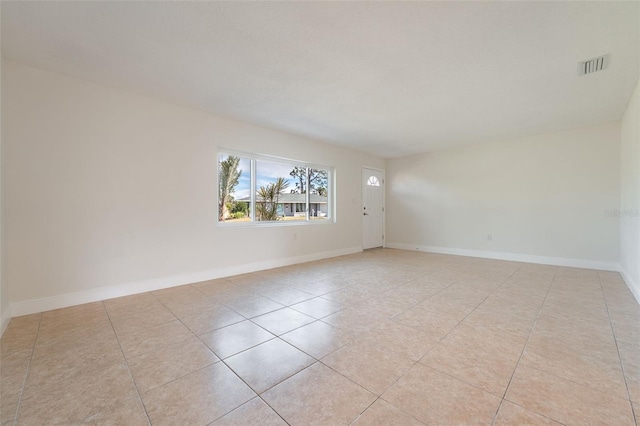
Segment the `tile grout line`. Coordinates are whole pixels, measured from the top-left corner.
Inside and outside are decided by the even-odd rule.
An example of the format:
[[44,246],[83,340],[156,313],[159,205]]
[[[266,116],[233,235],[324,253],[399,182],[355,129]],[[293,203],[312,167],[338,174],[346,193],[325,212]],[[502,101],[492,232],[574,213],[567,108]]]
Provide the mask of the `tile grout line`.
[[[213,365],[219,362],[223,364],[227,368],[253,392],[257,395],[256,396],[225,413],[210,422],[207,425],[211,424],[230,413],[257,397],[259,398],[268,406],[288,425],[290,424],[260,396],[262,395],[257,392],[227,364],[224,359],[217,354],[196,334],[168,307],[154,294],[153,296],[168,310],[172,313],[181,324],[188,329],[190,333],[194,336],[210,351],[220,360],[213,363],[185,374],[159,386],[158,387],[166,385],[195,372],[200,371]],[[256,347],[263,343],[264,343],[280,338],[266,329],[264,330],[275,336],[274,337],[237,353],[229,356],[227,358],[234,356]],[[224,306],[246,319],[242,321],[249,321],[253,324],[260,326],[256,324],[250,319],[229,307],[221,303],[220,306]],[[266,390],[263,393],[280,383],[284,381],[314,364],[315,362],[286,378],[280,382]],[[211,331],[219,330],[239,323],[234,323]],[[281,339],[285,344],[289,344],[289,343]],[[205,332],[205,334],[210,332]]]
[[[379,395],[356,382],[339,371],[335,370],[332,366],[325,364],[322,360],[345,346],[344,344],[343,346],[322,357],[318,362],[366,391],[376,396],[373,402],[366,407],[351,423],[355,422],[361,415],[379,399],[382,399],[382,395],[398,381],[412,368],[420,361],[416,361],[409,367],[396,379]],[[412,308],[442,291],[454,285],[457,281],[453,281],[452,283],[440,289],[419,302],[406,309],[402,312],[389,318],[393,322],[394,318]],[[410,280],[389,290],[397,289],[419,278],[421,277]],[[412,418],[414,417],[403,410],[400,411]],[[349,344],[358,341],[357,337],[353,342],[347,343]],[[429,273],[425,276],[431,275]],[[333,325],[326,323],[331,326]],[[383,401],[388,402],[383,399]]]
[[602,284],[602,280],[600,277],[600,273],[598,270],[598,277],[601,291],[603,295],[604,300],[607,311],[607,315],[609,320],[609,324],[613,335],[619,362],[622,373],[629,402],[631,409],[631,413],[636,426],[638,426],[638,423],[633,402],[632,401],[628,383],[627,376],[620,352],[618,341],[611,317],[609,306],[606,293]]
[[[522,357],[530,340],[534,330],[536,326],[541,313],[544,307],[549,293],[554,284],[559,267],[554,268],[554,274],[548,287],[544,298],[529,332],[529,334],[516,364],[503,394],[501,401],[492,421],[492,426],[494,426],[497,419],[498,414],[502,406],[509,388],[522,359]],[[550,418],[546,416],[536,412],[536,414],[542,415],[544,418]],[[552,419],[550,420],[557,421]]]
[[[595,392],[607,395],[610,395],[610,393],[583,383],[578,382],[572,379],[567,378],[559,375],[553,372],[544,370],[544,369],[539,367],[527,366],[527,367],[544,373],[564,381],[569,382],[578,386],[583,387]],[[531,411],[533,411],[537,414],[544,417],[549,418],[548,416],[544,415],[533,410],[529,409]],[[624,398],[617,396],[613,397],[619,399],[626,401],[628,401]],[[631,404],[633,412],[633,405],[631,399],[628,400]],[[558,420],[552,419],[555,422],[564,424]],[[614,344],[615,342],[615,335],[614,337]],[[514,402],[507,400],[512,403]],[[533,333],[533,327],[532,330]]]
[[206,424],[206,426],[211,426],[217,421],[239,409],[250,402],[256,399],[259,399],[273,411],[281,419],[286,423],[284,424],[290,425],[290,423],[288,422],[272,407],[258,394],[254,397],[228,412],[218,417],[212,421]]
[[[393,386],[413,368],[418,364],[423,365],[419,362],[429,353],[456,328],[470,315],[491,296],[507,283],[511,277],[521,269],[521,266],[516,269],[504,279],[502,283],[493,290],[466,315],[443,336],[422,356],[416,361],[399,377],[389,386],[385,390],[379,397],[381,400],[384,393]],[[462,281],[460,280],[456,280],[416,304],[410,309],[427,300],[439,293]],[[487,392],[485,390],[461,380],[456,377],[450,375],[450,374],[441,372],[432,368],[433,370],[457,380]],[[404,410],[400,410],[405,414],[413,418],[411,415]],[[395,319],[399,314],[391,318]],[[428,365],[424,367],[431,368]]]
[[[341,312],[349,308],[348,306],[344,306],[344,304],[343,304],[326,299],[323,300],[328,301],[343,306],[342,308],[337,311],[331,313],[320,318],[317,318],[317,320],[321,320],[336,313]],[[288,306],[288,307],[296,311],[305,315],[312,316],[308,314],[297,309],[292,305]],[[320,296],[315,297],[315,298],[307,300],[307,301],[312,300],[318,298],[323,298]],[[305,302],[301,302],[299,303],[303,303]],[[314,318],[316,317],[311,317]]]
[[[156,389],[162,386],[166,385],[195,372],[200,371],[213,365],[218,362],[222,362],[224,360],[213,351],[194,331],[185,324],[179,316],[175,313],[161,300],[154,294],[153,295],[160,304],[161,304],[176,318],[175,321],[177,321],[185,327],[193,337],[194,337],[207,348],[207,349],[219,360],[205,366],[201,367],[182,375],[183,376],[176,377],[169,381],[150,390]],[[247,319],[222,327],[205,332],[200,335],[205,334],[228,327],[237,324],[246,320]],[[220,304],[219,304],[219,306],[225,306]]]
[[[224,364],[229,370],[251,390],[259,398],[273,410],[285,423],[289,424],[278,412],[261,397],[261,395],[283,382],[303,371],[315,364],[317,360],[309,365],[291,375],[286,377],[286,378],[270,387],[259,393],[255,390],[229,365],[224,361],[226,360],[221,359],[220,362]],[[213,421],[214,422],[219,419],[225,416],[236,409],[240,407],[251,400],[256,397],[254,397],[235,408],[225,413]]]
[[40,331],[43,316],[41,312],[38,323],[38,327],[29,359],[23,382],[15,412],[13,423],[14,426],[18,425],[18,419],[21,405],[27,382],[29,375],[34,354],[35,354],[35,349]]
[[349,423],[349,426],[351,426],[356,423],[361,416],[378,401],[380,400],[390,405],[400,411],[407,416],[416,421],[426,426],[427,425],[423,422],[417,419],[408,413],[392,404],[389,402],[383,399],[382,396],[377,396],[375,400],[362,411],[354,420]]
[[147,421],[150,426],[152,423],[141,393],[137,383],[131,371],[128,360],[124,353],[118,334],[116,331],[111,319],[111,316],[104,302],[105,301],[101,301],[102,306],[106,313],[110,324],[117,341],[126,366],[130,377],[134,385],[138,398],[140,401],[144,410]]
[[[291,425],[283,416],[262,397],[262,394],[258,394],[257,398],[258,397],[261,400],[277,415],[288,425]],[[304,369],[311,367],[309,366]],[[303,371],[305,370],[300,370]]]
[[426,423],[423,422],[412,415],[401,409],[395,405],[386,400],[380,395],[381,396],[377,396],[375,400],[360,413],[349,425],[350,426],[356,423],[359,418],[370,408],[378,401],[380,400],[393,407],[403,413],[403,414],[417,422],[426,426]]
[[312,321],[285,332],[278,335],[267,329],[253,320],[255,318],[282,310],[286,308],[291,308],[291,305],[286,305],[281,308],[252,317],[248,317],[236,311],[232,308],[226,305],[218,304],[231,310],[244,318],[244,320],[215,329],[207,331],[198,335],[185,324],[182,321],[174,312],[161,301],[158,299],[176,318],[179,321],[215,355],[222,361],[223,359],[200,338],[202,335],[224,329],[231,326],[236,325],[244,321],[248,321],[262,329],[273,336],[273,337],[265,341],[258,343],[226,357],[224,359],[237,355],[262,344],[278,338],[285,343],[294,347],[309,356],[315,359],[312,355],[305,352],[301,349],[281,338],[283,335],[319,321],[321,320],[299,311],[295,311],[314,319]]
[[[213,353],[218,357],[219,361],[217,361],[222,363],[248,387],[268,406],[286,423],[289,424],[276,410],[263,399],[261,395],[279,384],[285,381],[315,364],[321,361],[317,358],[281,338],[270,331],[266,329],[259,324],[255,323],[252,319],[260,315],[253,317],[248,317],[235,310],[231,307],[220,303],[220,306],[224,306],[246,319],[242,321],[248,321],[257,326],[261,328],[267,332],[273,335],[274,337],[264,342],[261,342],[257,344],[229,356],[224,359],[216,354],[212,349],[208,347],[204,341],[197,335],[185,324],[182,321],[179,317],[154,294],[153,295],[156,299],[178,319],[191,333]],[[225,362],[226,359],[239,354],[245,352],[258,346],[264,343],[270,342],[275,339],[280,339],[282,342],[291,346],[308,356],[315,360],[314,362],[301,370],[296,372],[270,387],[261,393],[257,393],[254,389]],[[228,412],[224,414],[218,418],[212,421],[212,423],[228,414],[246,403],[246,402]],[[315,320],[312,322],[296,328],[297,329],[322,320],[309,316]],[[199,371],[212,365],[216,363],[214,363],[191,372],[182,376],[183,377],[196,371]],[[267,312],[261,315],[265,315],[272,312],[283,309],[291,306],[283,306],[283,308],[278,309],[274,311]],[[178,377],[162,385],[163,386],[172,382],[179,379],[180,377]],[[223,329],[230,326],[235,324],[230,324],[230,325],[213,330],[212,331]],[[301,312],[303,314],[308,316],[310,315],[305,314]],[[320,297],[321,296],[317,296],[313,298]],[[266,296],[261,296],[264,297],[268,299]],[[206,332],[202,334],[209,333]]]
[[[346,376],[329,365],[326,364],[319,360],[320,363],[353,383],[376,396],[376,399],[359,414],[352,422],[352,423],[356,421],[369,407],[379,399],[380,399],[399,409],[403,413],[409,417],[414,418],[412,415],[390,403],[382,398],[382,395],[389,389],[393,386],[416,365],[420,362],[420,361],[431,349],[421,357],[410,366],[397,378],[378,395],[374,392],[368,389],[362,385],[356,382],[352,379]],[[460,281],[456,280],[435,292],[419,302],[406,309],[401,313],[389,318],[392,322],[397,316],[413,308],[424,301],[429,299],[437,294],[454,285]],[[483,301],[479,303],[476,307],[483,303],[486,299],[508,281],[508,280],[518,269],[505,279],[505,281],[487,296]],[[474,309],[451,329],[448,334],[437,340],[440,341],[462,322],[470,313],[476,310]],[[399,288],[407,284],[420,278],[420,277],[413,279],[409,280],[403,284],[395,287],[395,289]],[[329,354],[322,358],[324,358],[330,355]],[[359,339],[355,339],[356,342]],[[428,274],[424,276],[431,275]]]
[[312,363],[286,377],[277,383],[269,387],[263,391],[259,393],[240,376],[235,371],[232,367],[224,361],[228,359],[241,353],[245,352],[250,349],[254,348],[264,343],[270,342],[277,339],[286,344],[293,347],[297,350],[300,350],[289,343],[283,340],[277,336],[272,339],[254,346],[253,347],[242,351],[236,354],[230,356],[224,359],[219,360],[226,366],[248,386],[255,393],[259,396],[275,387],[281,383],[303,371],[320,361],[318,359],[306,353],[301,350],[300,351],[314,360]]
[[353,425],[367,410],[381,398],[380,396],[376,395],[376,398],[357,415],[349,424],[349,426]]
[[[387,390],[394,385],[410,370],[419,364],[459,381],[488,393],[495,395],[473,384],[467,382],[449,374],[420,363],[420,361],[426,357],[436,346],[450,334],[466,319],[474,312],[490,297],[506,284],[523,266],[518,266],[518,268],[513,271],[502,281],[502,283],[493,290],[466,315],[443,336],[417,361],[387,388]],[[446,289],[461,281],[462,280],[457,280],[425,299],[426,300]],[[494,416],[494,420],[502,404],[503,397]],[[402,410],[405,414],[409,414],[403,410]]]
[[[282,381],[278,383],[279,384],[310,367],[315,364],[318,363],[334,372],[352,383],[358,387],[370,393],[376,397],[372,402],[371,404],[364,408],[364,410],[355,417],[350,424],[352,424],[369,408],[379,399],[381,399],[381,395],[395,383],[398,379],[396,380],[379,395],[378,395],[374,392],[366,388],[362,385],[356,382],[352,379],[346,376],[329,365],[326,364],[321,360],[327,357],[333,353],[341,349],[349,344],[354,342],[358,340],[359,339],[354,339],[353,341],[341,346],[328,354],[327,354],[320,358],[316,358],[312,356],[312,358],[316,359],[316,362],[306,367],[293,375]],[[437,292],[433,294],[435,295],[437,293],[449,287],[455,283],[455,281],[448,286],[441,289]],[[398,288],[411,282],[413,280],[409,280],[404,284],[394,287],[394,288]],[[410,367],[408,367],[405,371],[401,376],[401,377],[415,365],[415,363]],[[328,323],[326,323],[320,319],[316,320],[324,323],[332,327],[334,327],[336,327],[332,325]],[[412,418],[414,417],[402,410],[401,409],[402,412]],[[300,349],[296,347],[296,348],[300,350],[304,353],[310,356],[312,355],[308,354]],[[328,316],[332,315],[334,314],[329,314],[331,315],[326,315]],[[276,384],[272,388],[278,385]],[[273,410],[277,413],[275,409]],[[430,297],[434,295],[428,296]],[[287,342],[285,341],[285,343],[289,343]],[[269,390],[269,389],[265,391],[265,392]],[[393,316],[392,318],[389,319],[393,319]],[[322,318],[326,318],[326,316],[325,317]],[[407,308],[410,309],[412,308]]]
[[[511,273],[501,284],[492,291],[480,302],[467,314],[450,329],[446,334],[439,338],[437,343],[419,359],[416,363],[420,363],[420,362],[426,355],[430,353],[437,344],[448,336],[456,328],[474,312],[490,297],[509,281],[509,280],[521,267],[520,265],[516,270]],[[443,290],[456,284],[461,281],[459,280],[428,297],[426,300],[434,296]]]

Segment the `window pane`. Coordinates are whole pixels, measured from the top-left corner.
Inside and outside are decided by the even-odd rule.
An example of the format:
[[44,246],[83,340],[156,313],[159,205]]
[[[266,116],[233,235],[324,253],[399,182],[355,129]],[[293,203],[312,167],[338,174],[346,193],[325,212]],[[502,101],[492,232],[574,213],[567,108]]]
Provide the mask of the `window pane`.
[[375,176],[371,176],[368,178],[367,185],[370,186],[380,186],[380,183],[377,177]]
[[218,204],[218,220],[222,222],[247,222],[251,221],[250,189],[251,187],[251,159],[225,154],[220,154],[218,160],[218,181],[219,185]]
[[309,214],[311,220],[325,220],[330,219],[329,198],[329,171],[322,169],[313,169],[309,168],[309,174],[308,185],[310,190],[309,205]]
[[306,196],[304,192],[306,188],[306,168],[298,168],[293,165],[284,163],[256,160],[256,221],[306,220],[306,212],[297,211],[296,206],[299,202],[306,204]]
[[[292,182],[291,193],[302,194],[306,194],[307,167],[302,167],[294,166],[290,168],[287,176]],[[304,200],[300,202],[307,203]]]
[[286,201],[285,208],[285,213],[284,220],[291,221],[307,221],[307,206],[306,202],[307,182],[307,168],[298,166],[290,166],[288,176],[291,183],[288,193],[283,195],[283,200]]

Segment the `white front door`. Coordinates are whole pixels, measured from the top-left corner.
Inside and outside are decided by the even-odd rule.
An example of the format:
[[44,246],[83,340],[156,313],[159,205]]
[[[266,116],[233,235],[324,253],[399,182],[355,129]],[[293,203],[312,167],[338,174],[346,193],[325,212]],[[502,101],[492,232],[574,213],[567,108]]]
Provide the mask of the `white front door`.
[[363,168],[362,177],[362,184],[363,204],[362,208],[363,228],[363,248],[366,249],[383,246],[384,242],[384,226],[384,171],[367,168]]

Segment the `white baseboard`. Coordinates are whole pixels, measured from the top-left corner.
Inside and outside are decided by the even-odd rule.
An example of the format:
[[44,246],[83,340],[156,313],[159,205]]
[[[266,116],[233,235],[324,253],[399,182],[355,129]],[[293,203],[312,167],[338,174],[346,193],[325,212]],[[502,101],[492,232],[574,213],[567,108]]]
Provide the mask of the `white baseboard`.
[[11,312],[11,306],[7,305],[6,309],[3,310],[0,319],[0,337],[2,336],[8,325],[12,317]]
[[492,259],[551,265],[601,270],[612,271],[618,272],[620,268],[619,264],[615,262],[596,261],[588,260],[541,256],[512,253],[462,249],[442,247],[414,245],[399,243],[387,243],[385,247],[390,248],[445,254]]
[[210,270],[184,274],[98,288],[85,291],[24,301],[11,304],[10,309],[12,316],[18,316],[25,315],[118,297],[142,293],[182,285],[241,274],[248,273],[301,263],[362,252],[362,246],[333,250],[286,258],[263,261]]
[[621,267],[620,267],[619,271],[623,279],[627,285],[634,296],[639,305],[640,303],[640,283],[635,282],[632,278],[630,274]]

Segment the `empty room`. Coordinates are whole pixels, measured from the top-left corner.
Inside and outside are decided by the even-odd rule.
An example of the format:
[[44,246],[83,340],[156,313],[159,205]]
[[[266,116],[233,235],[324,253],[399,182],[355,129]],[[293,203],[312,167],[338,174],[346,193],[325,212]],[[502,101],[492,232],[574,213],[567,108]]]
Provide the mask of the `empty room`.
[[400,2],[260,2],[0,1],[0,337],[0,425],[9,425],[636,425],[640,424],[640,2]]

